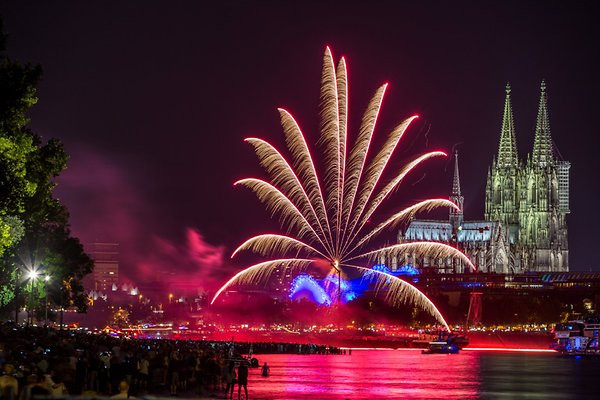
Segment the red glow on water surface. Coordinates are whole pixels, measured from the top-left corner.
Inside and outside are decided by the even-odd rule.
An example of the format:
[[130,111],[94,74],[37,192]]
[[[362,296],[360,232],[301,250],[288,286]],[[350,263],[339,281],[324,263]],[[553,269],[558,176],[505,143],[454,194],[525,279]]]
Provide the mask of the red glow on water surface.
[[278,399],[317,399],[321,400],[346,399],[393,399],[416,398],[428,399],[439,398],[443,392],[443,398],[458,399],[471,399],[478,398],[480,390],[479,353],[468,353],[457,355],[423,355],[418,351],[391,350],[385,351],[353,351],[351,355],[257,355],[260,363],[267,362],[271,369],[271,375],[266,378],[261,377],[258,370],[251,370],[250,396],[255,398]]
[[467,348],[461,349],[467,351],[488,351],[511,352],[531,352],[552,353],[556,353],[556,351],[551,349],[526,348],[503,348],[485,347],[480,348]]

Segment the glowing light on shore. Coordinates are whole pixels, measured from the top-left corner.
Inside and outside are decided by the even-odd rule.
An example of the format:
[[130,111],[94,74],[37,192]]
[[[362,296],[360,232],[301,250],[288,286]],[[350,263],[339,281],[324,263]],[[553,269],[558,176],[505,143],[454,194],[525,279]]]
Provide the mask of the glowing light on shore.
[[[367,224],[385,199],[397,188],[408,174],[426,160],[447,154],[441,151],[434,151],[419,156],[408,163],[386,183],[382,181],[386,168],[406,131],[418,116],[412,116],[395,126],[372,156],[375,130],[388,84],[378,87],[362,117],[353,146],[349,146],[348,127],[348,84],[346,60],[342,58],[336,66],[331,50],[327,47],[324,54],[321,81],[319,122],[320,140],[324,170],[319,178],[310,148],[299,125],[290,112],[278,107],[289,156],[289,160],[269,142],[255,137],[246,139],[253,147],[261,165],[271,178],[270,182],[255,178],[241,179],[234,184],[251,188],[273,217],[277,216],[286,235],[262,234],[246,240],[233,252],[232,257],[244,249],[266,256],[295,253],[295,257],[263,262],[240,271],[219,289],[212,302],[228,287],[234,284],[263,284],[277,268],[305,269],[311,264],[327,268],[341,275],[347,268],[363,274],[371,270],[356,264],[361,260],[368,260],[383,256],[409,254],[417,256],[439,256],[459,258],[471,268],[476,269],[468,257],[454,247],[432,242],[419,242],[385,247],[373,250],[363,249],[371,240],[385,230],[393,227],[418,213],[441,207],[458,209],[457,205],[446,199],[430,199],[413,204],[366,231]],[[448,325],[437,308],[422,292],[404,280],[376,271],[376,291],[385,290],[387,300],[393,305],[413,304],[427,311],[441,324],[448,329]]]

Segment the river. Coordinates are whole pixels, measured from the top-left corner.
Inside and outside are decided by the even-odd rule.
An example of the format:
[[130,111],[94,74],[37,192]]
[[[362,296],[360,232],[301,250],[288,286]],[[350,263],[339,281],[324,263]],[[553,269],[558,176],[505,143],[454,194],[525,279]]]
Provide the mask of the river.
[[539,399],[600,399],[600,358],[564,358],[555,353],[492,351],[464,351],[456,355],[424,355],[414,350],[354,350],[351,355],[256,355],[261,364],[266,361],[270,367],[271,374],[267,377],[260,376],[260,369],[250,370],[249,387],[250,399],[288,400],[297,399],[325,400],[332,399],[470,399],[489,398],[512,399],[516,398]]

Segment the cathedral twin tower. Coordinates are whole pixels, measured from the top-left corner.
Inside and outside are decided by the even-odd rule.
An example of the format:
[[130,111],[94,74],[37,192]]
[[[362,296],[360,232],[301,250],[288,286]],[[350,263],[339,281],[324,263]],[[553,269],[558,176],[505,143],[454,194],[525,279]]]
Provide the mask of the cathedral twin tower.
[[533,150],[523,162],[518,157],[511,99],[511,89],[507,83],[504,111],[498,154],[488,172],[485,201],[485,219],[489,221],[498,221],[503,225],[509,244],[508,264],[513,271],[568,271],[568,246],[566,216],[569,212],[569,173],[570,163],[556,158],[553,149],[548,112],[546,86],[542,80]]
[[[506,85],[506,95],[498,155],[494,159],[488,172],[485,199],[485,220],[465,221],[463,213],[464,198],[461,193],[457,153],[455,159],[451,200],[460,206],[460,211],[451,210],[447,220],[412,219],[407,228],[398,234],[398,242],[435,241],[455,245],[461,249],[478,268],[479,272],[509,274],[546,271],[551,272],[569,271],[566,216],[569,212],[569,173],[570,163],[556,158],[554,154],[549,122],[546,87],[542,81],[533,149],[525,161],[519,160],[517,149],[512,107],[510,86]],[[461,273],[469,271],[461,260],[441,257],[420,257],[416,254],[407,254],[402,257],[391,257],[387,260],[393,272],[399,265],[409,264],[441,273]]]

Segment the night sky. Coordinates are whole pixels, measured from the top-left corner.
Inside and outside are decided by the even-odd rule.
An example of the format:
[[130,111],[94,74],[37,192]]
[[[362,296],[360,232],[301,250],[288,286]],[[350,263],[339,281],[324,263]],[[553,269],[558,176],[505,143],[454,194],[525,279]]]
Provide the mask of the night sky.
[[[258,136],[284,147],[276,106],[291,110],[315,148],[317,136],[320,69],[325,46],[330,45],[335,57],[346,56],[350,82],[350,134],[355,134],[364,107],[380,83],[389,82],[376,134],[380,139],[400,120],[418,113],[421,118],[411,127],[394,156],[393,172],[408,158],[426,150],[459,150],[466,218],[482,219],[486,173],[498,146],[506,81],[511,81],[518,147],[522,160],[532,147],[541,79],[547,80],[552,136],[564,159],[571,161],[571,213],[568,217],[572,270],[600,270],[596,260],[600,227],[597,143],[600,82],[598,14],[590,2],[498,2],[497,6],[451,2],[374,2],[264,2],[257,6],[248,2],[159,2],[35,2],[3,2],[0,11],[9,36],[8,53],[13,59],[41,64],[44,71],[37,104],[31,112],[31,128],[45,139],[56,137],[64,142],[71,157],[68,169],[59,179],[56,193],[71,211],[73,231],[86,243],[97,241],[120,243],[122,272],[134,280],[210,278],[221,280],[247,260],[231,262],[228,257],[235,246],[250,236],[278,228],[249,190],[233,188],[233,181],[251,175],[265,177],[250,146],[242,142],[246,136]],[[383,214],[429,196],[448,196],[451,185],[452,160],[436,159],[419,168],[389,202]]]

